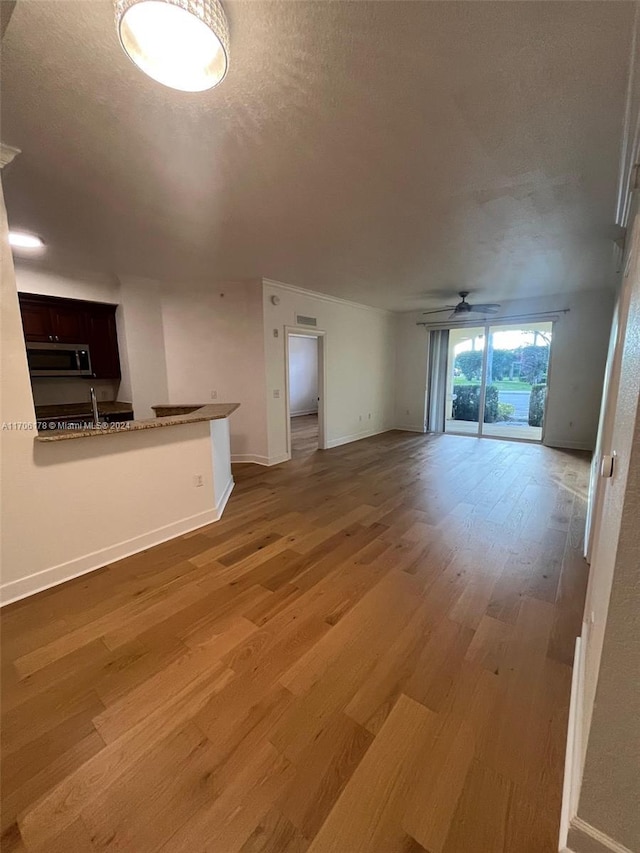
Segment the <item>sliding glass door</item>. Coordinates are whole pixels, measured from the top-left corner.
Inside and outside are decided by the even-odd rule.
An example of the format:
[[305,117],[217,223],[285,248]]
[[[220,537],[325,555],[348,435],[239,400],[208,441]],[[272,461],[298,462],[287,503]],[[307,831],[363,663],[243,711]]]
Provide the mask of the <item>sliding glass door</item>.
[[486,399],[482,433],[490,436],[541,441],[542,437],[552,330],[552,322],[526,324],[492,326],[488,328]]
[[460,434],[541,441],[543,431],[552,330],[551,321],[526,324],[498,324],[449,330],[445,410],[445,431]]
[[482,404],[485,337],[485,327],[478,327],[449,330],[449,339],[445,407],[445,431],[460,434],[479,435],[481,425],[480,408]]

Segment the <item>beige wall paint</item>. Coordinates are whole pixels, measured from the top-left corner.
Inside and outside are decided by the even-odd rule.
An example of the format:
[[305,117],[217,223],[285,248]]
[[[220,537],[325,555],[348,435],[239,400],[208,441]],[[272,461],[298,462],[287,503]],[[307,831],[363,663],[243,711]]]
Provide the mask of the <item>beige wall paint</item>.
[[118,335],[120,347],[122,376],[119,397],[133,402],[135,418],[146,418],[154,416],[152,405],[169,402],[167,382],[166,355],[160,290],[156,283],[137,279],[124,279],[121,284],[117,314]]
[[212,391],[217,392],[217,401],[241,403],[231,423],[231,452],[236,461],[266,461],[267,449],[265,397],[265,366],[263,334],[262,282],[253,280],[214,283],[206,290],[186,286],[178,289],[164,290],[162,297],[162,317],[166,354],[167,388],[168,399],[173,403],[211,402]]
[[[266,384],[269,454],[270,461],[281,461],[287,457],[285,361],[285,326],[295,326],[297,314],[317,318],[317,329],[325,331],[326,415],[326,445],[331,447],[386,430],[394,426],[395,323],[393,314],[264,280],[264,340],[266,363]],[[276,306],[271,302],[271,296],[280,300]]]
[[[564,308],[570,308],[568,313],[560,315],[555,325],[551,361],[550,383],[545,422],[544,443],[550,446],[593,450],[595,444],[614,295],[606,290],[576,295],[549,297],[504,302],[495,317],[496,321],[512,316],[544,312],[552,313]],[[415,325],[426,318],[420,312],[410,312],[397,319],[398,339],[398,356],[396,366],[396,423],[404,425],[410,417],[408,425],[417,428],[422,424],[427,389],[426,368],[428,336],[423,327]],[[412,415],[405,415],[408,408]]]
[[429,332],[423,327],[416,326],[417,316],[414,312],[396,315],[395,322],[396,351],[394,404],[395,408],[394,420],[397,427],[414,431],[424,432],[426,415],[426,399],[428,383],[428,358]]
[[[619,358],[618,387],[612,394],[611,433],[605,439],[602,453],[617,452],[617,460],[613,479],[598,481],[603,492],[602,515],[597,523],[585,617],[591,622],[584,652],[584,693],[581,699],[583,741],[580,746],[584,767],[577,817],[634,852],[640,849],[640,678],[640,488],[640,217],[636,216],[628,274],[624,279],[620,297],[622,334],[612,358]],[[580,831],[569,831],[569,848],[579,853],[584,851]]]
[[[28,594],[218,518],[216,495],[223,493],[219,476],[214,483],[212,440],[210,426],[206,423],[100,438],[45,444],[34,442],[34,429],[0,429],[1,493],[1,592],[3,601]],[[31,392],[11,253],[8,247],[5,205],[0,197],[1,279],[1,338],[0,417],[4,424],[34,424],[35,416]],[[194,489],[193,474],[203,474],[204,486]]]

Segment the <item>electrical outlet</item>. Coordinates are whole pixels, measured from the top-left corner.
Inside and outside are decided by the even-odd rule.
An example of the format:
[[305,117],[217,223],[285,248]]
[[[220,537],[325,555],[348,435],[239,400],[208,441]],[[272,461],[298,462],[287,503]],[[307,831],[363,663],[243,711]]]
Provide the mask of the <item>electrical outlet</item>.
[[202,487],[204,483],[203,476],[202,474],[196,474],[193,478],[193,483],[194,487]]
[[274,399],[279,399],[280,397],[280,390],[278,389],[274,389],[273,391],[273,395]]
[[371,417],[371,413],[368,414],[368,418],[370,421]]
[[216,400],[218,395],[217,394],[217,390],[212,390],[211,393],[211,398],[212,400]]

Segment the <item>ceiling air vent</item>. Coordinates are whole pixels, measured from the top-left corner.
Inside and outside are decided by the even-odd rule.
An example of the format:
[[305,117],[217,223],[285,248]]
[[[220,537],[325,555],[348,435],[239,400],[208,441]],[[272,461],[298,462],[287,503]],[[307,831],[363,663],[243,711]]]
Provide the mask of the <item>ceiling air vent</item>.
[[296,324],[299,325],[310,326],[317,327],[317,318],[309,317],[301,315],[296,315]]

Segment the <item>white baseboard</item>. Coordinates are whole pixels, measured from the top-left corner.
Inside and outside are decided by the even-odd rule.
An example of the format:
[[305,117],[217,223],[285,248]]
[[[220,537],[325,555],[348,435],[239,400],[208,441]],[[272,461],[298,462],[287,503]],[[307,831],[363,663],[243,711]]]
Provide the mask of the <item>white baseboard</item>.
[[254,454],[235,454],[231,453],[231,463],[234,464],[253,463],[261,465],[268,465],[268,457]]
[[560,851],[566,847],[571,821],[576,817],[581,780],[582,758],[582,733],[584,686],[584,658],[588,635],[588,624],[584,622],[582,628],[582,635],[576,638],[571,688],[565,760],[559,844]]
[[549,438],[545,436],[542,442],[543,445],[557,449],[573,449],[578,450],[593,451],[593,445],[588,442],[582,442],[559,439],[555,440]]
[[290,460],[292,456],[288,453],[284,453],[279,456],[274,457],[270,457],[266,464],[269,466],[277,465]]
[[571,822],[567,846],[563,848],[562,853],[634,853],[629,849],[580,818],[576,816]]
[[220,519],[234,486],[234,481],[231,479],[217,505],[211,509],[179,520],[75,559],[43,570],[15,581],[9,582],[0,586],[0,607],[17,601],[103,567],[111,563],[139,552],[217,521]]
[[382,434],[392,430],[396,427],[387,427],[382,429],[356,433],[331,440],[326,443],[326,449],[330,449],[336,447],[356,441]]
[[222,515],[230,497],[235,485],[235,483],[232,476],[231,476],[219,500],[216,505],[215,510],[219,517],[214,520],[219,520]]
[[289,414],[291,418],[309,415],[314,414],[318,414],[318,408],[311,409],[292,412]]
[[633,853],[629,849],[619,843],[585,821],[577,815],[580,789],[582,778],[582,748],[583,740],[585,659],[589,634],[589,622],[583,622],[581,636],[576,639],[576,644],[572,679],[567,739],[559,847],[560,853]]
[[268,467],[279,464],[290,460],[291,456],[286,453],[279,456],[271,457],[253,454],[231,454],[231,464],[237,464],[252,463]]
[[395,430],[411,432],[421,434],[426,434],[426,429],[415,426],[405,425],[398,425],[392,428]]

